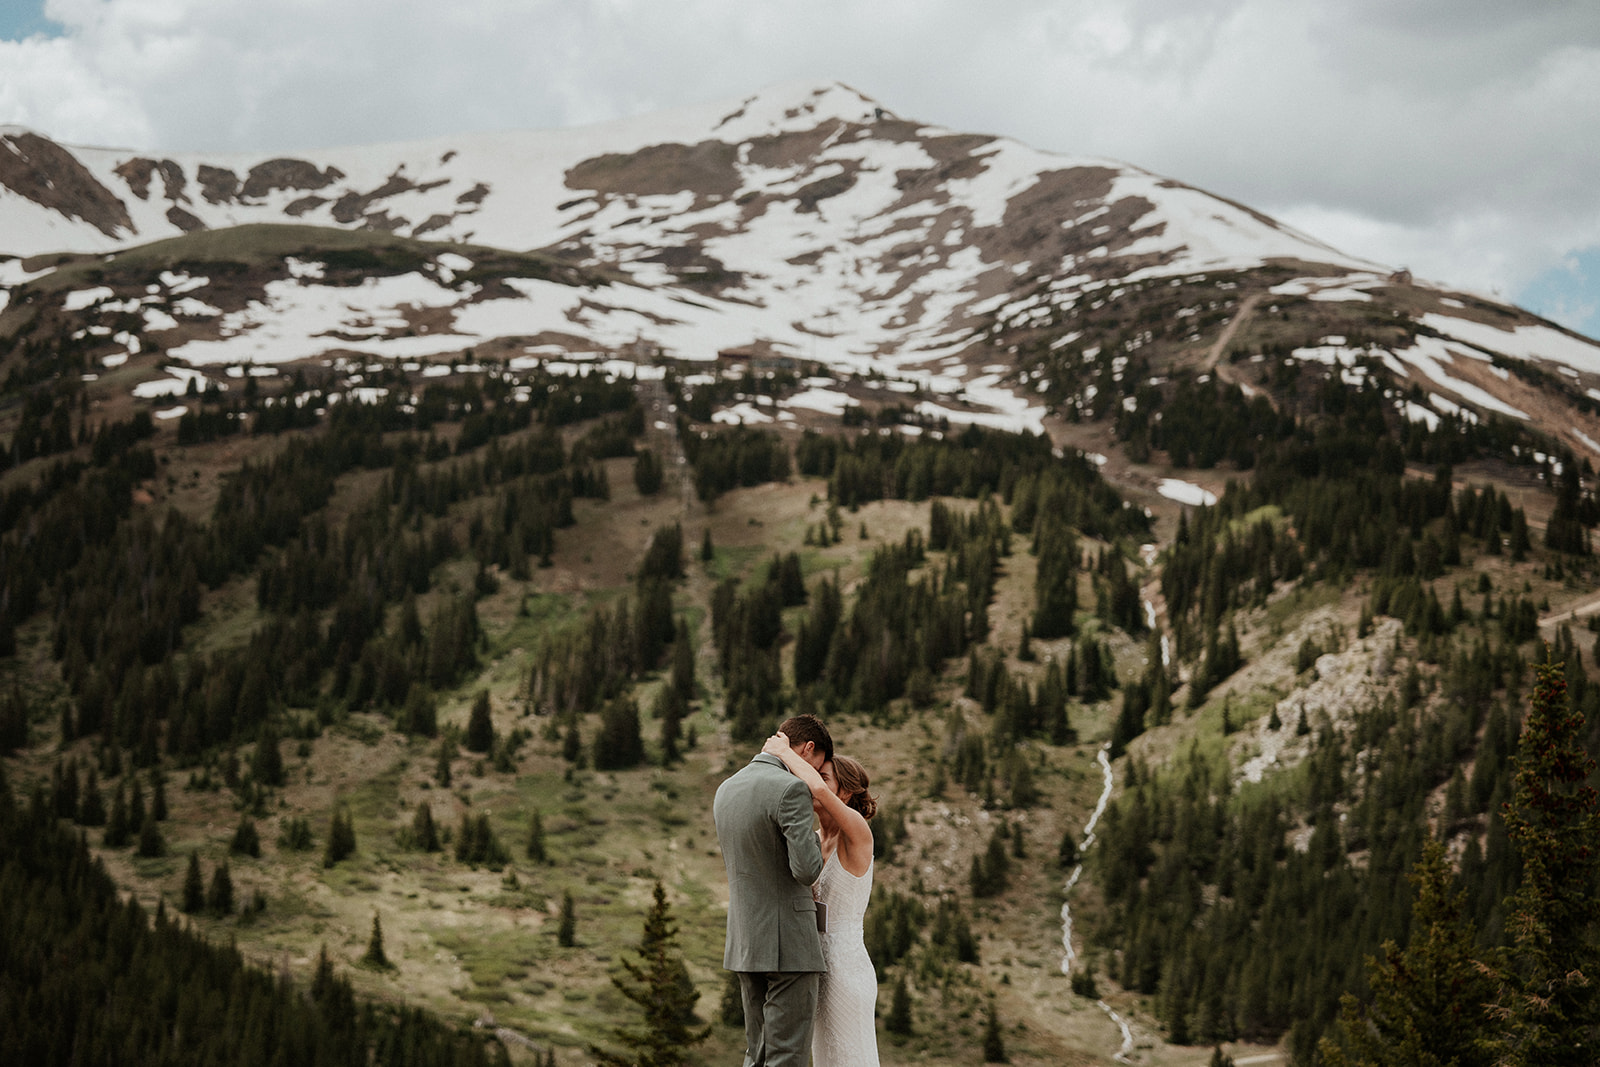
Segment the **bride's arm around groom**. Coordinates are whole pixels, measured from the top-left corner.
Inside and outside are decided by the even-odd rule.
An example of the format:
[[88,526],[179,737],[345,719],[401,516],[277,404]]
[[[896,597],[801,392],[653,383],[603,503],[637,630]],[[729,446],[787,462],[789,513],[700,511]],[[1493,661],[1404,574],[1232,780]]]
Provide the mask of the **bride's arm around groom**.
[[[724,966],[739,975],[746,1019],[746,1067],[806,1067],[810,1054],[818,974],[825,969],[811,888],[821,873],[823,861],[813,824],[812,793],[777,757],[762,753],[718,787],[713,812],[729,883],[729,906]],[[800,756],[816,768],[832,757],[832,741],[822,723],[809,715],[788,719],[781,727]]]

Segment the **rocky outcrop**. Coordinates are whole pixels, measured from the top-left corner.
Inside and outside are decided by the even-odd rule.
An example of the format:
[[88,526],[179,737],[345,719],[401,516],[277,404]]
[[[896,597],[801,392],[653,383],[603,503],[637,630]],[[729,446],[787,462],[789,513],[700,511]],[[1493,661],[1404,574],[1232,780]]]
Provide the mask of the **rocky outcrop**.
[[14,131],[0,135],[0,185],[25,198],[69,218],[82,219],[109,237],[122,237],[136,232],[124,202],[102,184],[67,150],[48,139],[26,131]]
[[276,158],[259,164],[251,169],[239,192],[241,198],[256,199],[276,190],[285,189],[311,192],[322,189],[345,176],[341,171],[331,166],[321,170],[306,160]]
[[206,202],[213,204],[229,203],[235,199],[240,187],[240,182],[236,174],[230,169],[216,167],[203,164],[198,167],[197,177]]
[[141,200],[148,200],[149,184],[157,166],[156,161],[148,158],[138,157],[129,160],[116,167],[114,172],[126,182],[131,192]]
[[659,144],[628,154],[605,154],[586,160],[568,171],[565,184],[570,188],[619,195],[669,195],[688,190],[700,197],[726,197],[735,194],[741,187],[736,146],[717,141],[705,141],[694,145],[676,144]]
[[174,204],[166,213],[167,220],[180,229],[187,233],[202,230],[207,228],[204,222],[192,213]]
[[420,184],[413,182],[396,171],[381,186],[369,192],[347,191],[332,204],[331,213],[336,221],[346,224],[362,221],[365,228],[379,229],[391,232],[408,224],[409,220],[391,215],[386,211],[373,212],[369,210],[374,203],[406,192],[429,190],[447,183],[443,180]]

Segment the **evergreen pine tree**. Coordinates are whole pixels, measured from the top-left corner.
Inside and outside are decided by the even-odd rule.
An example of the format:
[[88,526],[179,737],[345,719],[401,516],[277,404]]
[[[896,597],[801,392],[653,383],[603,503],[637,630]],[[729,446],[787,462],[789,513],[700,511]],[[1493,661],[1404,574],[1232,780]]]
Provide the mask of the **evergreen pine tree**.
[[[1513,514],[1509,540],[1512,562],[1521,562],[1525,560],[1531,545],[1525,514],[1523,508],[1517,508]],[[1499,539],[1496,535],[1493,539],[1498,550]]]
[[699,997],[677,950],[677,932],[662,884],[658,880],[654,887],[654,903],[646,917],[638,950],[639,962],[624,959],[620,963],[627,977],[613,976],[612,982],[620,993],[644,1011],[643,1028],[619,1027],[614,1032],[615,1039],[629,1051],[619,1055],[592,1046],[590,1052],[609,1067],[680,1067],[688,1062],[688,1049],[709,1037],[710,1027],[695,1027],[694,1006]]
[[996,1005],[991,994],[988,1004],[983,1040],[984,1063],[1009,1063],[1009,1058],[1006,1052],[1003,1037],[998,1019]]
[[903,972],[897,978],[892,994],[890,1010],[885,1020],[885,1028],[889,1033],[899,1036],[910,1036],[913,1032],[913,1026],[910,999]]
[[413,682],[408,690],[404,706],[401,713],[401,729],[408,733],[429,738],[436,736],[438,732],[436,703],[432,693],[426,686],[418,682]]
[[455,747],[449,740],[441,740],[438,751],[435,769],[435,778],[438,785],[442,788],[449,788],[452,782],[452,775],[451,764],[455,754]]
[[1444,845],[1437,839],[1428,841],[1411,877],[1418,893],[1412,910],[1411,939],[1403,951],[1391,940],[1383,945],[1383,961],[1367,960],[1371,1002],[1364,1007],[1349,993],[1343,996],[1338,1041],[1323,1037],[1320,1056],[1327,1067],[1375,1067],[1397,1063],[1486,1067],[1494,1061],[1487,1043],[1492,1025],[1484,1009],[1494,995],[1494,982],[1473,960],[1475,932],[1464,908],[1465,894],[1454,889]]
[[1594,844],[1600,831],[1600,796],[1589,782],[1596,764],[1584,748],[1584,716],[1569,707],[1564,665],[1547,661],[1537,666],[1529,711],[1519,742],[1512,798],[1504,810],[1505,829],[1522,865],[1523,879],[1511,900],[1505,926],[1512,943],[1498,977],[1496,1050],[1502,1063],[1556,1067],[1592,1063],[1600,1040],[1600,945],[1596,937],[1595,887],[1600,870],[1600,852]]
[[191,852],[183,886],[180,907],[185,914],[197,914],[205,908],[205,890],[200,863],[197,852]]
[[494,870],[500,869],[510,858],[494,833],[487,814],[482,814],[475,817],[467,812],[463,812],[461,824],[457,833],[455,854],[457,860],[474,866],[482,863]]
[[320,947],[318,960],[309,991],[312,1002],[324,1003],[334,991],[337,979],[324,942]]
[[153,813],[148,813],[141,826],[138,838],[138,855],[143,858],[158,858],[166,855],[166,843]]
[[659,737],[662,766],[670,767],[681,758],[680,741],[682,734],[681,722],[684,709],[682,699],[676,690],[670,687],[663,687],[659,693],[654,708],[654,713],[660,724]]
[[663,479],[663,463],[652,449],[642,449],[637,453],[633,473],[634,481],[639,494],[646,496],[654,495],[660,490]]
[[252,763],[252,776],[257,783],[268,786],[281,787],[285,782],[285,768],[279,745],[279,738],[276,730],[269,721],[263,721],[259,728],[256,747]]
[[126,791],[123,785],[119,784],[113,799],[110,815],[106,821],[103,842],[105,848],[122,848],[129,843],[131,836],[127,806]]
[[328,838],[323,861],[324,867],[331,867],[347,857],[355,851],[356,841],[352,820],[348,810],[342,807],[336,807],[330,819]]
[[562,755],[565,760],[575,765],[581,764],[583,752],[582,739],[577,719],[574,715],[563,739]]
[[127,780],[129,788],[129,799],[127,817],[127,825],[130,835],[135,834],[142,828],[145,819],[146,809],[142,786],[137,777],[130,775]]
[[593,764],[596,770],[615,770],[635,767],[643,760],[644,754],[637,703],[630,697],[621,697],[608,703],[602,711],[601,726],[593,741]]
[[225,859],[215,870],[211,884],[206,896],[205,905],[207,910],[218,917],[225,917],[231,915],[234,907],[234,889],[228,864]]
[[230,844],[231,853],[259,858],[260,854],[259,834],[253,820],[247,815],[242,817]]
[[431,804],[425,801],[417,806],[412,823],[412,847],[427,852],[440,851],[441,845],[436,825],[431,813]]
[[686,621],[681,617],[676,620],[670,684],[685,704],[695,698],[695,686],[694,651],[689,635]]
[[68,818],[76,820],[79,813],[80,782],[78,774],[78,764],[75,757],[64,764],[58,759],[52,775],[52,794],[55,813],[58,818]]
[[493,746],[495,735],[491,714],[490,700],[488,690],[478,690],[470,715],[464,745],[470,752],[487,753]]
[[1010,860],[1007,851],[1008,835],[1003,827],[997,825],[992,833],[985,853],[973,857],[970,875],[970,888],[974,897],[979,898],[996,896],[1004,892],[1008,884]]
[[549,862],[544,836],[544,831],[541,812],[537,809],[532,812],[526,851],[528,859],[533,862],[541,865]]
[[158,767],[151,769],[150,775],[152,791],[151,814],[156,821],[166,821],[168,817],[168,805],[165,788],[166,776]]
[[1077,842],[1072,832],[1069,828],[1063,836],[1058,849],[1058,863],[1064,869],[1069,869],[1077,864],[1079,857],[1079,851]]
[[362,965],[371,969],[380,970],[390,970],[393,966],[386,957],[380,918],[375,910],[369,943],[365,952],[361,959]]
[[572,947],[575,943],[576,923],[575,904],[570,890],[566,890],[563,894],[560,912],[557,939],[560,947]]
[[292,851],[308,851],[313,847],[314,842],[309,820],[304,817],[288,817],[281,823],[278,841],[279,847]]

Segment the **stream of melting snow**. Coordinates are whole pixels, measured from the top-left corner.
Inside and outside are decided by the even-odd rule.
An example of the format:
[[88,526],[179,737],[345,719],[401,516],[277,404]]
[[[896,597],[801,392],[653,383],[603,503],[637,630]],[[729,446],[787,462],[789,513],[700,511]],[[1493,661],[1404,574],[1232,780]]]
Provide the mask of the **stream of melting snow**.
[[[1108,755],[1109,743],[1097,753],[1097,760],[1102,770],[1104,786],[1095,808],[1084,828],[1083,838],[1079,848],[1080,861],[1074,868],[1064,888],[1064,897],[1068,895],[1079,879],[1082,871],[1081,857],[1096,841],[1095,828],[1109,803],[1114,783],[1114,778]],[[1069,901],[1064,899],[1061,910],[1063,954],[1060,973],[1069,977],[1077,957],[1072,938],[1072,921]],[[1128,1024],[1102,999],[1096,1005],[1120,1028],[1123,1043],[1114,1058],[1119,1062],[1127,1062],[1133,1046],[1132,1034]]]

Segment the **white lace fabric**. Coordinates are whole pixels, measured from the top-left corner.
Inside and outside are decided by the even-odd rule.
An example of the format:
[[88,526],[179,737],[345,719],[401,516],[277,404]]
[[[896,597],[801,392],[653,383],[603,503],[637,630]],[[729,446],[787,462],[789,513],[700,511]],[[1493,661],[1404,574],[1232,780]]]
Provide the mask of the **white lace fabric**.
[[844,869],[836,857],[828,859],[818,883],[818,897],[827,904],[827,931],[821,936],[822,948],[828,971],[821,976],[813,1037],[813,1067],[879,1067],[875,1022],[877,987],[875,970],[863,941],[863,922],[872,887],[872,866],[859,878]]

